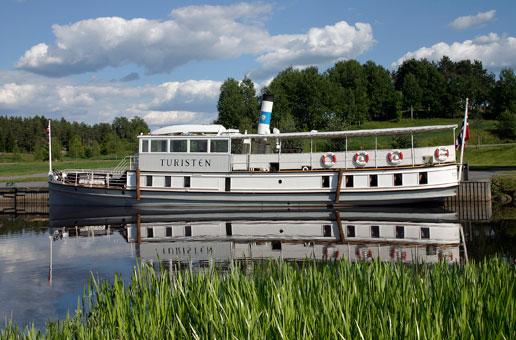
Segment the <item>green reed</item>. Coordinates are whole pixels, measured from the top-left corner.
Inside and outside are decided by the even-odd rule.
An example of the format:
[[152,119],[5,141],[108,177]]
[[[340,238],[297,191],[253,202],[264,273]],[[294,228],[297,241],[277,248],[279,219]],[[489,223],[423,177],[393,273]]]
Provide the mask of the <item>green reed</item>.
[[0,338],[37,337],[59,338],[120,339],[207,338],[229,339],[300,338],[344,338],[348,339],[409,338],[419,339],[488,338],[510,339],[516,337],[516,270],[512,265],[497,258],[463,266],[445,264],[408,266],[403,264],[377,262],[352,264],[344,260],[330,263],[306,262],[302,264],[278,262],[233,265],[229,271],[223,273],[213,269],[201,273],[183,272],[158,272],[147,266],[136,269],[128,285],[116,275],[112,284],[92,279],[74,316],[60,322],[48,323],[44,333],[38,333],[32,329],[21,332],[11,325],[0,331]]

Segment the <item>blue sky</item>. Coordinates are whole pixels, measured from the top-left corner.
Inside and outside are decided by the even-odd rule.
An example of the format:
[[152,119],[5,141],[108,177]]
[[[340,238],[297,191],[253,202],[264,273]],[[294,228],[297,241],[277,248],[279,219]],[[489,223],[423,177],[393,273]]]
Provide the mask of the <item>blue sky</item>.
[[404,59],[412,57],[438,60],[444,53],[454,59],[480,59],[488,69],[497,74],[501,67],[516,65],[516,1],[310,1],[293,0],[277,2],[189,1],[105,1],[0,0],[0,115],[28,115],[39,114],[88,122],[110,121],[120,115],[143,117],[153,126],[181,123],[208,123],[216,117],[216,103],[221,82],[230,76],[241,80],[247,73],[259,89],[280,70],[288,66],[303,67],[314,64],[322,70],[339,60],[356,59],[362,62],[372,60],[393,70]]

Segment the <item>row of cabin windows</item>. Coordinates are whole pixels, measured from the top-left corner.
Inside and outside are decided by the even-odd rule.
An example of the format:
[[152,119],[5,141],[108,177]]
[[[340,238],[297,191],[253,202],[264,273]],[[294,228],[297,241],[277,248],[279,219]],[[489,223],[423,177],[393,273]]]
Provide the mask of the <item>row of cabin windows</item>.
[[[192,235],[192,226],[188,225],[184,227],[184,236],[187,237],[191,237]],[[232,236],[232,226],[231,222],[226,222],[226,235],[228,236]],[[173,232],[172,227],[166,227],[165,230],[165,237],[171,237],[173,236]],[[152,228],[147,228],[147,238],[153,238],[154,236],[154,229]]]
[[[191,177],[189,176],[184,176],[183,179],[183,187],[186,188],[190,188],[191,186]],[[154,186],[153,185],[153,176],[149,175],[148,175],[146,176],[145,177],[145,186],[150,187]],[[172,187],[172,177],[170,176],[165,176],[164,179],[164,187],[168,187],[168,188]],[[227,177],[226,176],[225,183],[225,191],[231,191],[231,178]]]
[[[151,140],[144,139],[142,142],[141,152],[160,152],[183,153],[205,153],[209,152],[214,153],[227,153],[229,150],[229,140],[218,140],[214,139],[210,140],[204,139],[194,139],[190,140],[186,139],[182,140],[165,140],[161,139]],[[149,146],[149,141],[150,143],[150,149]]]
[[[354,188],[354,175],[346,175],[344,180],[344,184],[346,188]],[[401,173],[394,173],[393,178],[394,186],[403,186],[403,177]],[[369,187],[378,187],[378,174],[374,174],[369,176]],[[428,184],[428,176],[427,172],[419,172],[418,183],[420,184]],[[330,176],[323,176],[322,181],[322,188],[330,188]]]
[[[370,227],[370,234],[371,238],[380,238],[380,228],[377,224]],[[420,230],[421,239],[430,239],[430,227],[422,227]],[[346,237],[351,238],[355,237],[355,225],[347,225],[347,230]],[[332,225],[323,225],[323,237],[331,237],[331,233]],[[400,239],[404,238],[404,226],[396,226],[396,238]],[[192,236],[192,230],[191,226],[184,226],[184,236],[188,237]],[[226,223],[226,236],[232,236],[232,227],[231,223]],[[154,232],[153,228],[147,228],[147,238],[154,238]],[[172,227],[167,227],[165,231],[165,237],[172,237]]]
[[[145,179],[145,186],[150,187],[154,186],[153,185],[153,176],[149,175],[147,175]],[[166,176],[164,177],[165,181],[164,186],[167,187],[172,187],[172,183],[171,176]],[[191,179],[189,176],[184,176],[184,186],[185,188],[189,188],[190,187]]]
[[[380,238],[380,228],[377,224],[370,227],[370,238]],[[421,239],[430,239],[430,229],[427,227],[422,227],[420,230]],[[350,238],[356,237],[355,230],[355,225],[347,225],[346,236]],[[395,237],[401,239],[405,237],[404,226],[396,226]]]
[[[191,226],[185,226],[184,229],[184,236],[187,237],[191,237],[192,235],[192,231]],[[153,238],[154,236],[154,229],[152,228],[147,228],[147,238]],[[166,227],[165,232],[165,236],[168,237],[172,237],[172,227]]]

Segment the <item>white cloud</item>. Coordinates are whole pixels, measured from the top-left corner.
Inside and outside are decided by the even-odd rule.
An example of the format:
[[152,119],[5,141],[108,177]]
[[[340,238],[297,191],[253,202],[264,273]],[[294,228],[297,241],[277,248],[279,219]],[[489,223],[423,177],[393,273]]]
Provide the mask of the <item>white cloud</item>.
[[114,117],[124,115],[130,117],[137,115],[145,119],[149,124],[156,125],[182,123],[208,123],[216,118],[216,108],[221,82],[210,80],[189,80],[182,82],[168,82],[156,85],[150,84],[138,86],[131,86],[126,83],[113,82],[80,84],[64,79],[50,79],[17,71],[0,72],[0,115],[5,114],[27,115],[42,114],[53,117],[64,117],[68,119],[93,123],[103,121],[111,121]]
[[210,115],[205,113],[203,114],[198,112],[184,111],[150,111],[145,114],[144,119],[149,125],[158,126],[164,126],[174,124],[178,124],[194,122],[199,123],[209,123],[204,119],[199,119],[199,116],[204,115],[205,117]]
[[491,33],[487,35],[480,36],[472,40],[466,40],[462,42],[455,42],[451,44],[440,42],[430,47],[424,47],[412,52],[407,53],[390,66],[394,68],[402,64],[404,60],[415,58],[416,59],[426,59],[436,61],[440,60],[443,56],[447,56],[456,61],[466,59],[475,60],[479,60],[488,68],[497,69],[503,67],[516,67],[516,37],[509,37],[500,36],[495,33]]
[[263,21],[272,10],[272,6],[261,3],[240,3],[226,6],[191,6],[174,9],[167,20],[152,20],[143,18],[127,19],[116,17],[106,17],[83,20],[67,25],[52,25],[55,40],[53,44],[40,43],[27,50],[17,63],[17,68],[52,77],[57,77],[95,71],[108,67],[118,67],[129,64],[140,66],[150,73],[168,72],[182,65],[194,61],[237,58],[245,54],[257,56],[258,62],[266,69],[277,69],[291,65],[322,64],[340,59],[356,57],[371,47],[374,42],[371,25],[364,23],[350,25],[344,21],[320,28],[314,27],[304,34],[270,35],[264,26]]
[[456,29],[466,29],[475,26],[477,26],[490,21],[494,19],[496,14],[496,10],[492,10],[484,12],[480,12],[475,15],[466,16],[462,16],[455,19],[449,25]]
[[306,34],[290,35],[282,35],[271,37],[272,49],[256,59],[262,64],[263,69],[277,71],[288,65],[298,66],[305,67],[303,66],[322,64],[334,62],[340,59],[345,59],[354,58],[368,50],[374,44],[374,40],[371,25],[366,23],[357,23],[353,26],[344,21],[341,21],[333,25],[326,26],[322,28],[311,28]]

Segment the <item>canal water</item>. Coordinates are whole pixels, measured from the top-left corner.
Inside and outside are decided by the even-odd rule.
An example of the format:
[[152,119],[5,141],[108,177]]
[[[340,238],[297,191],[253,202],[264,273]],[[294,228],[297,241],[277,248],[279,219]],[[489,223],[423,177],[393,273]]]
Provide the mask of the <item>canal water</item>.
[[273,212],[223,211],[194,212],[182,211],[138,211],[129,209],[83,210],[59,208],[50,210],[50,214],[0,215],[0,322],[11,320],[22,327],[33,322],[37,328],[43,328],[47,320],[63,319],[68,312],[72,314],[91,275],[110,281],[117,272],[128,281],[135,266],[140,260],[157,267],[161,265],[171,270],[188,270],[199,271],[214,265],[224,270],[232,263],[278,259],[289,261],[347,259],[351,261],[370,261],[374,260],[403,262],[407,264],[446,261],[456,265],[497,255],[512,262],[516,259],[516,208],[491,209],[485,206],[461,206],[442,208],[379,208]]

